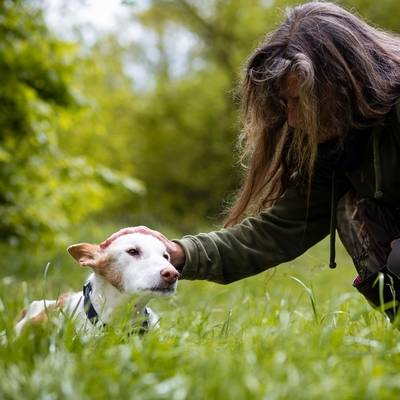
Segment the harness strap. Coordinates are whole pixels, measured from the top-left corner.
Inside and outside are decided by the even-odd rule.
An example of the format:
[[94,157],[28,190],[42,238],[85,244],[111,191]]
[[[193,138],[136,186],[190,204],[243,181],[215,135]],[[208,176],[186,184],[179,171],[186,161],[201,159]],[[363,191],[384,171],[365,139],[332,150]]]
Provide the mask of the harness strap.
[[[87,317],[90,322],[94,325],[95,325],[99,322],[99,318],[98,314],[93,305],[90,298],[90,295],[92,291],[92,285],[90,281],[89,281],[83,286],[84,306],[84,310]],[[107,325],[103,323],[102,326],[103,328]]]
[[145,317],[138,332],[140,336],[141,335],[146,334],[149,329],[149,318],[150,314],[146,306],[143,313]]
[[[100,321],[99,316],[92,303],[90,297],[92,290],[92,285],[89,280],[83,287],[84,306],[84,310],[86,315],[88,319],[93,325],[97,325]],[[142,322],[138,332],[141,335],[145,333],[149,330],[149,319],[150,313],[146,306],[143,311],[144,319]],[[105,328],[107,324],[102,323],[100,328]],[[129,335],[133,333],[130,331]]]
[[379,142],[380,136],[382,129],[382,125],[379,125],[373,129],[373,160],[375,176],[375,187],[374,198],[378,200],[382,199],[383,195],[382,188],[382,181],[381,164],[380,159]]

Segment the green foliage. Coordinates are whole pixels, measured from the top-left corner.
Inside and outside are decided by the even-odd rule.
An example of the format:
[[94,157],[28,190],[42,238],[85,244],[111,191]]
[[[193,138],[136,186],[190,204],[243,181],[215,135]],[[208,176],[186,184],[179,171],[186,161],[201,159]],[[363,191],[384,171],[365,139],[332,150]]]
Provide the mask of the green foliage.
[[383,0],[378,2],[370,0],[340,0],[338,3],[357,13],[365,20],[370,23],[383,29],[395,32],[400,32],[400,27],[398,21],[398,17],[400,10],[400,3],[396,0]]
[[137,182],[98,164],[93,164],[88,158],[71,156],[59,146],[56,125],[60,113],[68,109],[72,115],[78,106],[70,87],[70,79],[75,51],[75,46],[54,38],[44,23],[41,11],[35,7],[34,3],[15,0],[0,3],[0,165],[0,235],[11,244],[28,242],[43,245],[60,241],[64,243],[66,230],[89,214],[104,207],[104,200],[109,192],[108,187],[122,187],[136,193],[140,188]]
[[[219,70],[212,70],[195,75],[189,79],[172,82],[147,98],[146,103],[139,115],[141,123],[136,132],[141,137],[134,148],[135,159],[139,167],[136,174],[146,183],[148,191],[148,209],[162,220],[173,225],[177,229],[183,230],[194,229],[199,222],[207,216],[214,216],[221,207],[221,203],[238,178],[234,172],[233,159],[235,135],[233,123],[234,119],[231,104],[227,102],[225,92],[229,90],[231,84]],[[207,80],[215,82],[211,85],[204,85]]]
[[[136,117],[139,122],[136,129],[137,146],[134,145],[137,174],[146,184],[148,190],[146,198],[148,212],[179,230],[190,231],[204,224],[205,217],[212,218],[216,221],[224,207],[224,201],[230,198],[239,181],[238,159],[235,149],[236,138],[240,129],[238,122],[238,108],[234,101],[233,94],[244,58],[275,21],[274,13],[260,1],[250,3],[239,0],[226,2],[153,1],[150,7],[135,17],[158,37],[159,56],[156,67],[149,68],[154,71],[156,86],[143,97],[144,105],[136,111]],[[174,64],[174,53],[170,53],[174,46],[170,31],[182,32],[194,38],[196,44],[189,53],[187,69],[182,76],[172,70]]]
[[[38,2],[15,0],[0,3],[0,234],[10,243],[65,243],[70,240],[66,235],[79,223],[88,223],[93,216],[102,223],[168,225],[181,232],[192,232],[220,221],[221,212],[241,182],[235,141],[240,130],[238,106],[234,95],[246,58],[268,32],[280,22],[282,9],[297,2],[292,0],[256,1],[233,0],[225,1],[171,0],[151,1],[146,8],[135,8],[137,2],[125,2],[133,20],[141,26],[156,42],[142,41],[127,42],[122,32],[130,26],[122,23],[118,34],[100,34],[92,45],[62,40],[54,36],[45,25]],[[396,19],[400,7],[398,1],[386,0],[379,7],[373,0],[344,0],[340,3],[357,11],[371,22],[393,30],[398,29]],[[146,83],[138,88],[126,72],[131,62],[146,69]],[[182,37],[192,42],[186,55],[180,55],[175,42]],[[177,66],[176,57],[183,57],[181,69]]]

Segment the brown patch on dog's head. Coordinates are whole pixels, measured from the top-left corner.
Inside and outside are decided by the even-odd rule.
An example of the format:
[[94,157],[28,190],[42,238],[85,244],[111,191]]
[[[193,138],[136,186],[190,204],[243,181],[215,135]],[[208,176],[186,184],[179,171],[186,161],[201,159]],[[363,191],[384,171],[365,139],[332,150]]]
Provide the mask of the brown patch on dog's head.
[[116,288],[122,291],[122,277],[120,272],[113,262],[112,258],[101,250],[100,246],[87,243],[74,244],[68,248],[68,252],[79,262],[81,266],[86,266],[91,267],[94,271],[105,279]]
[[105,279],[111,284],[119,290],[122,291],[123,289],[122,281],[122,277],[121,273],[115,265],[114,265],[110,256],[103,256],[99,261],[94,269],[94,271]]

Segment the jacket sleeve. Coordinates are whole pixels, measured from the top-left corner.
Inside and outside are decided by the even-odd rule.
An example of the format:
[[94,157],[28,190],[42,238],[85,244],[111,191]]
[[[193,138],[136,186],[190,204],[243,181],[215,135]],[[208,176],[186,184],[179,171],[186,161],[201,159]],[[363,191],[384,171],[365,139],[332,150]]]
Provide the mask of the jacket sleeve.
[[[294,185],[288,188],[282,197],[274,203],[272,207],[255,217],[249,217],[239,224],[235,226],[217,231],[190,236],[185,236],[176,242],[181,243],[186,255],[186,261],[182,271],[182,278],[193,280],[207,280],[226,284],[261,272],[284,262],[294,259],[316,243],[323,239],[329,232],[330,222],[331,183],[329,179],[323,184],[313,188],[308,196],[307,191],[300,186]],[[342,190],[337,197],[344,194]]]

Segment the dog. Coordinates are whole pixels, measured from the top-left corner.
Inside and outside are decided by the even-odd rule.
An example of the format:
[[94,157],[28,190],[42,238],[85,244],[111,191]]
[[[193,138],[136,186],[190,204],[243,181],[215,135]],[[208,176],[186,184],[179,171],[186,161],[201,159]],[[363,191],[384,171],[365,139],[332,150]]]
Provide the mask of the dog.
[[16,337],[20,335],[26,325],[30,323],[42,323],[48,320],[49,311],[58,309],[73,319],[79,329],[92,331],[110,324],[114,310],[125,302],[134,301],[133,311],[131,319],[133,327],[138,321],[141,323],[139,333],[142,333],[156,326],[158,322],[158,316],[146,305],[151,298],[157,295],[172,295],[176,290],[179,273],[170,262],[170,257],[164,244],[159,240],[151,235],[139,233],[134,233],[121,236],[111,243],[107,248],[103,249],[98,245],[86,243],[75,244],[67,248],[70,255],[83,267],[89,267],[93,271],[80,292],[62,294],[57,300],[42,300],[34,301],[22,313],[22,317],[15,327]]

